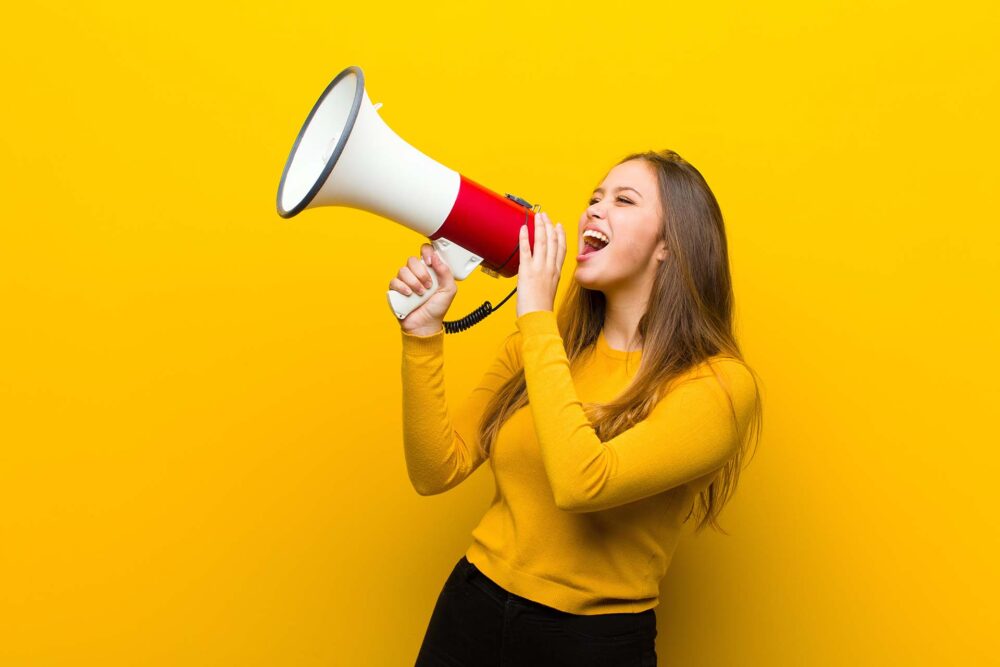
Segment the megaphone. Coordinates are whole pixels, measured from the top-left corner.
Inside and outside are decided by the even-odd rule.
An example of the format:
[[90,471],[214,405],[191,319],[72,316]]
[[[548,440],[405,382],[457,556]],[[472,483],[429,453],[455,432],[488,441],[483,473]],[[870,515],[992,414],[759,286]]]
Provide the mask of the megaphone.
[[[365,210],[398,223],[430,239],[433,248],[448,265],[456,279],[463,280],[478,266],[490,276],[515,277],[519,264],[519,229],[526,222],[532,240],[534,235],[533,219],[539,208],[512,194],[500,195],[432,159],[403,140],[386,125],[369,99],[362,70],[355,65],[342,70],[327,86],[308,115],[295,140],[283,170],[277,194],[277,212],[287,219],[307,209],[324,206],[343,206]],[[430,298],[440,286],[434,270],[428,266],[433,285],[422,294],[404,295],[391,289],[386,293],[390,307],[400,320]],[[447,332],[465,329],[492,311],[492,306],[488,303],[460,322],[445,322]]]

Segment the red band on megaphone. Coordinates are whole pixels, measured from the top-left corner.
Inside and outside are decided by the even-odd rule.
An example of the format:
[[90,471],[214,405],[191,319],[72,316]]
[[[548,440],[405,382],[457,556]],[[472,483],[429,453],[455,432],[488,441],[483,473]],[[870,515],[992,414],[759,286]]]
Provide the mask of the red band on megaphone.
[[463,248],[471,250],[484,258],[482,264],[505,277],[517,276],[519,263],[519,231],[522,224],[528,223],[529,237],[533,243],[534,229],[534,211],[524,207],[480,185],[460,174],[460,186],[458,195],[448,216],[439,228],[429,239],[433,240],[443,237]]

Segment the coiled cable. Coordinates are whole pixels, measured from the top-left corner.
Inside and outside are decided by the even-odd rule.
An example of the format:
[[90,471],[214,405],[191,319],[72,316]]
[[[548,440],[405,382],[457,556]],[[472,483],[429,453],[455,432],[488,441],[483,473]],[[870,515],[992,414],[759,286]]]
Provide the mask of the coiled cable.
[[469,314],[457,320],[443,322],[444,329],[446,333],[457,333],[465,330],[478,323],[505,303],[517,290],[516,286],[495,308],[488,299],[481,306]]

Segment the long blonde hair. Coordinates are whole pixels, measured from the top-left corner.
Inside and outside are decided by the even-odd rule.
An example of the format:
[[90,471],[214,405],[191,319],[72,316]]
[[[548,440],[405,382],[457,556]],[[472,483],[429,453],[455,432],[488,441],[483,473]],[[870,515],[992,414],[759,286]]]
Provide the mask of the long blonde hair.
[[[660,238],[665,241],[670,259],[659,262],[646,311],[638,322],[638,336],[643,344],[640,366],[630,384],[615,399],[607,403],[585,403],[584,409],[599,438],[605,442],[645,419],[676,378],[714,355],[725,354],[745,363],[733,330],[733,297],[723,217],[717,200],[699,171],[673,151],[631,153],[617,163],[643,159],[656,169],[663,214]],[[571,278],[567,294],[557,312],[557,322],[571,367],[595,345],[605,318],[605,295],[599,291],[587,289]],[[761,399],[758,391],[750,424],[740,438],[740,448],[696,500],[702,518],[696,524],[696,534],[709,525],[724,533],[716,518],[735,491],[752,433],[759,443],[762,421]],[[478,427],[484,453],[488,456],[502,424],[515,412],[529,403],[523,367],[503,385],[488,405]],[[757,385],[757,374],[747,366]],[[693,506],[685,522],[696,510]]]

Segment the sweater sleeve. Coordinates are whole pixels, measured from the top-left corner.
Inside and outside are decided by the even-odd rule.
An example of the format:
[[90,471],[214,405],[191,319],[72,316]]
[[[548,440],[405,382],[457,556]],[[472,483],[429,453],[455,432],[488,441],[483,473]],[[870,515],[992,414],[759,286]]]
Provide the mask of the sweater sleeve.
[[567,356],[553,311],[530,311],[515,320],[522,338],[522,351],[529,401],[545,469],[558,507],[568,512],[593,512],[625,504],[680,486],[722,467],[738,450],[740,433],[744,432],[757,394],[750,372],[737,360],[724,360],[719,364],[732,393],[733,403],[710,370],[705,374],[696,374],[674,386],[642,421],[603,443],[589,422],[571,378]]
[[403,444],[409,478],[416,491],[423,496],[442,493],[461,483],[486,459],[478,433],[478,425],[490,400],[520,366],[515,347],[520,335],[515,332],[508,337],[477,385],[459,406],[452,420],[445,393],[444,361],[443,352],[445,334],[443,329],[429,336],[419,336],[402,331],[402,366]]

